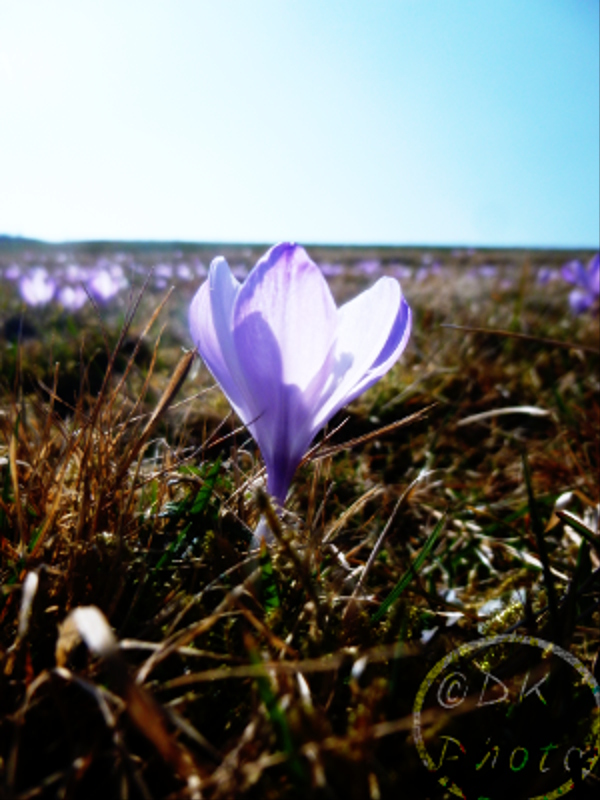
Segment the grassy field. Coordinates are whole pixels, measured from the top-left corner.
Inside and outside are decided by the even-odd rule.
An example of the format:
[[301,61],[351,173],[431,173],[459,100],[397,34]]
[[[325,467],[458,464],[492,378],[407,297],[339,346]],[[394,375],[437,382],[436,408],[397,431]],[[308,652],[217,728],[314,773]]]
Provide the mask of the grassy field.
[[[338,303],[353,296],[383,273],[398,276],[415,317],[411,342],[391,373],[336,417],[300,467],[282,518],[269,505],[259,453],[198,358],[191,354],[186,311],[212,257],[223,253],[242,278],[265,248],[256,246],[104,244],[58,245],[0,241],[0,618],[0,798],[352,798],[549,797],[560,785],[579,798],[596,796],[599,780],[593,750],[600,733],[592,680],[600,680],[599,542],[598,525],[600,438],[599,317],[592,313],[572,316],[568,300],[571,287],[556,273],[568,259],[590,257],[588,252],[308,247],[309,255],[323,267]],[[50,281],[84,283],[101,269],[121,283],[111,298],[89,297],[80,309],[67,310],[59,301],[27,306],[19,295],[19,280],[40,268]],[[463,659],[452,674],[471,680],[469,692],[452,683],[448,703],[441,703],[443,670],[426,680],[456,649],[511,632],[553,643],[562,650],[509,641]],[[476,681],[486,674],[510,690],[510,702],[496,696],[482,709]],[[262,514],[269,520],[276,541],[259,552],[252,549],[252,534]]]

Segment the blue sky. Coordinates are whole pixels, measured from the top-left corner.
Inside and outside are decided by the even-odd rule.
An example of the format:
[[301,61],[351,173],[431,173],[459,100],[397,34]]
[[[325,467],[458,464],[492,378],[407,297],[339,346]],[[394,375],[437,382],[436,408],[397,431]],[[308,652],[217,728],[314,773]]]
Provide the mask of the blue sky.
[[0,0],[0,232],[52,239],[176,239],[194,241],[411,244],[599,247],[599,164],[599,1],[595,0],[107,0]]

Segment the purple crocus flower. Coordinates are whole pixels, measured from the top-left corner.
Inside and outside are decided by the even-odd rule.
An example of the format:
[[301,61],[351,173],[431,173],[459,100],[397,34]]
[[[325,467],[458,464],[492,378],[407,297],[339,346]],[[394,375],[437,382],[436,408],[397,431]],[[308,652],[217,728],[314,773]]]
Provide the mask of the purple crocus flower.
[[381,262],[376,259],[371,259],[367,260],[364,260],[357,263],[356,268],[358,272],[365,276],[369,276],[373,275],[378,272],[381,268]]
[[558,270],[545,266],[539,268],[536,279],[538,284],[542,285],[546,285],[554,281],[560,277],[560,273]]
[[35,267],[27,274],[22,277],[19,284],[20,293],[23,299],[28,305],[35,306],[41,306],[47,304],[53,297],[56,291],[56,282],[49,275],[46,269],[42,267]]
[[498,268],[494,265],[488,264],[484,264],[479,266],[477,270],[480,277],[485,278],[496,278],[498,274]]
[[176,271],[177,277],[183,280],[191,280],[192,276],[192,272],[188,264],[184,263],[180,263],[177,267]]
[[173,268],[171,264],[160,263],[154,267],[154,273],[157,277],[162,278],[171,279],[173,276]]
[[21,275],[21,267],[17,264],[13,263],[6,268],[4,272],[4,277],[10,280],[17,280]]
[[284,502],[295,471],[317,432],[344,406],[376,382],[392,367],[407,345],[411,327],[411,311],[402,294],[398,280],[382,276],[375,285],[338,309],[321,271],[301,247],[286,242],[272,247],[258,262],[242,285],[235,279],[225,259],[219,256],[211,263],[208,280],[200,287],[190,306],[189,318],[192,340],[232,406],[256,440],[266,465],[268,490],[280,503]]
[[327,277],[336,277],[344,274],[345,268],[342,264],[336,263],[324,262],[326,263],[321,263],[320,268],[323,275]]
[[64,269],[63,276],[67,283],[80,283],[85,281],[88,276],[88,271],[83,267],[75,263],[71,263]]
[[569,296],[569,302],[573,313],[580,314],[598,305],[600,294],[600,254],[596,253],[590,260],[586,268],[579,260],[574,260],[564,265],[561,271],[562,277],[569,282],[575,284],[576,288],[572,290]]
[[120,267],[113,267],[109,269],[101,268],[96,270],[88,285],[89,290],[92,295],[97,301],[104,302],[113,298],[120,290],[128,285],[126,280]]
[[88,300],[88,296],[83,286],[71,286],[67,285],[62,287],[59,291],[58,296],[58,300],[66,310],[74,312],[82,308]]

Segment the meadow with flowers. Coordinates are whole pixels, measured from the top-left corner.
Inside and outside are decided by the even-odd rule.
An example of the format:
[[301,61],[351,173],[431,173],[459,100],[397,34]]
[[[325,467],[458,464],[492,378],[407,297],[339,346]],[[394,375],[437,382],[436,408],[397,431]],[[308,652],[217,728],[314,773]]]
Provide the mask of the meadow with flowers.
[[[599,537],[600,387],[599,261],[597,252],[429,248],[284,247],[182,244],[89,243],[56,245],[0,238],[0,796],[8,798],[408,798],[438,800],[460,794],[425,765],[414,742],[414,699],[431,668],[453,650],[487,635],[515,632],[538,637],[568,651],[600,682],[600,541]],[[599,781],[594,746],[600,727],[597,709],[585,706],[581,687],[550,721],[569,736],[556,749],[577,742],[581,771],[566,770],[576,796],[595,796]],[[489,797],[543,797],[564,765],[531,759],[524,771],[487,772]],[[457,723],[437,705],[424,716],[424,735],[441,761],[440,741],[461,724],[483,742],[492,729],[471,707]],[[531,669],[496,652],[489,667],[520,675]],[[473,771],[473,792],[491,763],[481,758]]]

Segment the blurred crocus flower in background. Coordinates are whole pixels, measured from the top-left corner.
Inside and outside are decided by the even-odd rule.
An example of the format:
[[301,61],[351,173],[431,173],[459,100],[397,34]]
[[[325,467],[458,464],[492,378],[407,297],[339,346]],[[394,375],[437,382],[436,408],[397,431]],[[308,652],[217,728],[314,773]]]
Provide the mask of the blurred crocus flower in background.
[[67,283],[83,283],[89,276],[88,270],[78,264],[70,263],[63,271],[63,277]]
[[197,276],[203,278],[207,276],[208,272],[206,267],[199,259],[195,259],[194,268],[195,272]]
[[110,268],[99,268],[93,275],[88,285],[89,290],[96,301],[104,302],[114,297],[121,289],[126,287],[128,283],[121,268],[117,266]]
[[401,280],[410,280],[413,276],[413,270],[409,266],[402,264],[391,264],[390,267],[391,273],[397,278]]
[[154,274],[158,277],[168,279],[172,279],[173,275],[173,266],[170,264],[164,263],[160,263],[154,267]]
[[193,276],[190,267],[186,263],[178,264],[176,272],[179,279],[187,281],[191,280]]
[[570,261],[562,267],[561,273],[563,278],[570,283],[575,284],[575,288],[571,292],[569,296],[569,302],[573,313],[579,314],[592,309],[597,308],[600,295],[600,254],[596,253],[589,261],[587,267],[578,260]]
[[498,275],[498,269],[495,265],[487,264],[482,264],[477,269],[478,276],[484,278],[488,278],[495,279]]
[[284,243],[274,246],[258,262],[242,285],[236,280],[224,258],[216,258],[211,264],[208,280],[200,287],[191,304],[189,318],[192,340],[232,406],[256,440],[266,465],[268,491],[283,505],[294,474],[317,432],[343,407],[385,375],[405,349],[411,330],[411,312],[397,280],[383,276],[372,287],[338,309],[320,270],[300,246]]
[[356,264],[356,270],[360,273],[365,276],[371,276],[375,274],[381,270],[381,262],[377,259],[370,259],[361,261]]
[[321,263],[320,267],[323,274],[327,277],[336,277],[345,273],[345,268],[342,264],[325,262],[326,263]]
[[62,287],[58,293],[58,300],[65,309],[69,311],[76,311],[82,308],[88,299],[85,289],[81,286],[71,286],[67,285]]
[[19,288],[21,296],[28,305],[35,306],[41,306],[46,304],[52,300],[57,288],[56,283],[49,275],[47,270],[42,267],[35,267],[27,274],[22,277],[19,283]]
[[10,280],[17,280],[21,275],[21,267],[17,264],[10,264],[4,271],[4,277]]
[[560,272],[556,269],[544,266],[544,267],[539,268],[536,279],[538,284],[542,285],[546,285],[560,278]]
[[171,264],[160,263],[155,266],[153,271],[154,277],[154,285],[156,289],[163,289],[167,287],[169,282],[173,277],[173,268]]

